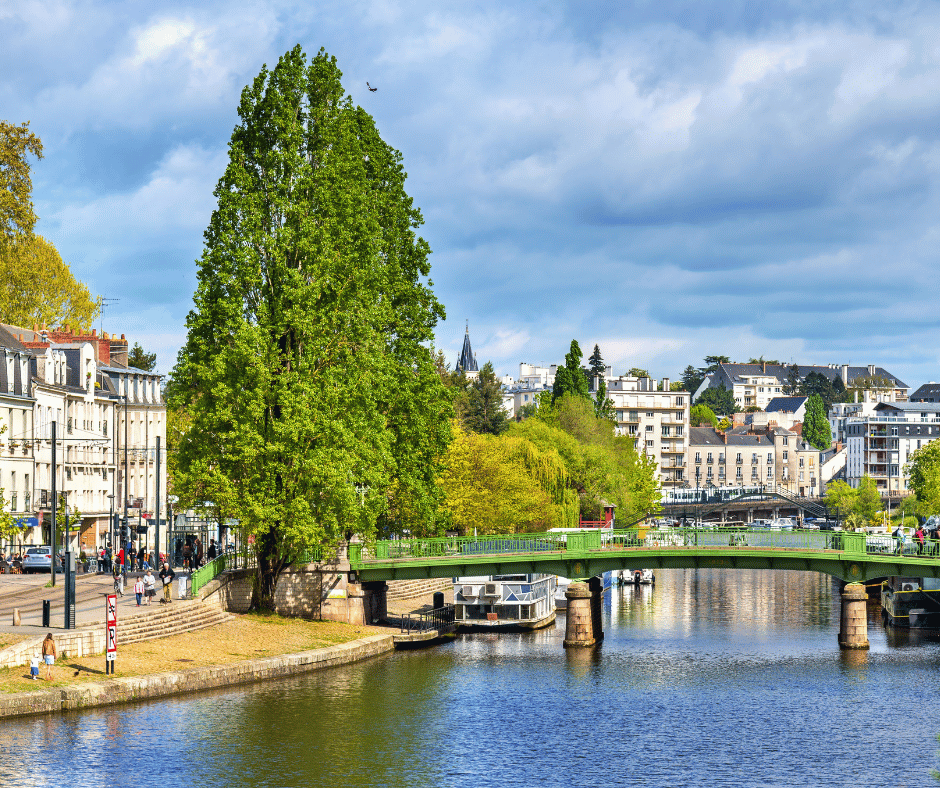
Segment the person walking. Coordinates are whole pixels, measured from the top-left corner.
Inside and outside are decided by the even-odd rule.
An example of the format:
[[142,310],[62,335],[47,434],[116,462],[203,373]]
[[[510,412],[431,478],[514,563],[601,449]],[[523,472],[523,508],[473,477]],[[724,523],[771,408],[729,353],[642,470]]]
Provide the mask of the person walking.
[[143,571],[143,567],[145,556],[144,548],[141,544],[137,552],[137,567],[138,571]]
[[925,541],[925,531],[923,522],[920,522],[917,527],[914,534],[914,539],[918,555],[922,555],[924,553]]
[[207,552],[207,560],[210,561],[214,560],[218,554],[215,540],[214,538],[210,540],[210,545]]
[[162,600],[163,603],[171,603],[171,587],[172,583],[175,578],[175,573],[168,563],[164,563],[159,575],[163,584],[163,590],[164,596]]
[[200,538],[197,536],[194,543],[195,561],[195,565],[194,569],[198,569],[202,564],[204,553],[203,545]]
[[141,604],[143,598],[144,590],[145,586],[142,578],[138,577],[135,583],[134,587],[134,591],[136,599],[136,604],[138,607],[142,605]]
[[45,680],[51,680],[52,674],[52,667],[54,664],[57,653],[56,645],[52,634],[48,633],[42,644],[42,652],[43,658],[46,668]]
[[148,568],[143,578],[144,589],[144,593],[146,601],[146,605],[150,605],[155,595],[155,579],[150,569]]
[[123,582],[122,565],[116,562],[112,566],[112,570],[114,586],[114,592],[122,596],[124,595],[123,588]]
[[903,525],[899,524],[892,535],[896,543],[895,555],[902,555],[904,545],[905,537]]

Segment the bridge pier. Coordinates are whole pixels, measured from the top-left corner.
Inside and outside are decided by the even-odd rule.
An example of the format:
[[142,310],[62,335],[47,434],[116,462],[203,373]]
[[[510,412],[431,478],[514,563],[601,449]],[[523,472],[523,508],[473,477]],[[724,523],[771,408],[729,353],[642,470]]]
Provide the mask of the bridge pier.
[[840,630],[838,637],[840,649],[847,650],[866,650],[870,648],[867,632],[867,604],[868,597],[864,585],[857,583],[849,583],[843,588],[841,596],[841,607]]
[[565,648],[576,647],[593,647],[603,638],[602,619],[602,580],[598,577],[591,577],[588,582],[576,581],[569,583],[565,593],[567,602],[566,631],[563,643]]

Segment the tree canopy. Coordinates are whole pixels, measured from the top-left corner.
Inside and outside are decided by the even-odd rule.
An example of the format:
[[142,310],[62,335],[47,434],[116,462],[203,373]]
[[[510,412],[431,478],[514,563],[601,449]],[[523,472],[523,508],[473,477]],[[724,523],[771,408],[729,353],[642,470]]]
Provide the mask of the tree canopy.
[[459,383],[463,388],[463,394],[455,404],[458,415],[464,427],[474,432],[498,435],[508,429],[509,422],[508,415],[503,406],[502,387],[496,378],[492,362],[487,362],[474,380],[468,380],[461,374]]
[[88,331],[100,312],[100,300],[92,295],[88,287],[76,279],[53,245],[41,236],[35,235],[0,247],[0,321],[19,326],[42,325],[55,326],[67,324]]
[[41,160],[43,153],[42,141],[29,128],[29,121],[18,125],[0,119],[0,248],[31,237],[37,220],[32,201],[32,185],[30,165],[28,158],[30,154]]
[[218,204],[208,226],[186,338],[174,372],[174,407],[187,410],[189,422],[179,439],[178,466],[183,473],[225,483],[242,530],[256,537],[262,605],[271,604],[276,578],[287,562],[315,544],[330,544],[357,531],[366,539],[406,529],[415,534],[437,532],[437,470],[451,433],[451,405],[430,349],[434,326],[444,313],[427,282],[430,248],[415,232],[424,220],[406,192],[401,154],[383,142],[372,118],[344,93],[336,61],[322,50],[310,61],[298,45],[269,70],[266,66],[242,94],[227,167],[214,192]]
[[153,371],[156,365],[157,353],[146,353],[141,345],[135,342],[132,348],[128,354],[128,365],[135,368],[147,371]]
[[708,406],[715,414],[727,415],[738,412],[739,408],[735,402],[732,390],[721,385],[716,387],[712,387],[705,389],[700,397],[696,400],[695,404]]
[[580,397],[587,399],[589,395],[587,378],[583,372],[580,363],[582,356],[582,352],[577,341],[572,339],[569,351],[565,357],[565,365],[557,368],[552,390],[552,401],[553,405],[559,398],[568,395]]
[[922,503],[923,509],[931,513],[940,513],[940,441],[932,441],[914,451],[910,456],[904,470],[908,477],[908,486],[914,493],[918,502]]
[[718,421],[717,416],[707,404],[696,404],[691,407],[690,414],[690,425],[696,427],[717,427]]
[[803,436],[812,446],[822,451],[830,449],[832,445],[831,428],[827,418],[822,398],[817,394],[813,394],[807,400],[803,425]]

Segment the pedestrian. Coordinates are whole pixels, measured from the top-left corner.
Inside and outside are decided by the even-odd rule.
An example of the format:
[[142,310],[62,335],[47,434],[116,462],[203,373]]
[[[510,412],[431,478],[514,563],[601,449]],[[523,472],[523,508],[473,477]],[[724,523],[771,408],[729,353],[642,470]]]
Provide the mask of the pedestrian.
[[97,570],[100,574],[104,571],[105,567],[106,552],[104,546],[98,550]]
[[138,577],[135,583],[134,587],[134,591],[136,599],[136,604],[138,607],[141,606],[144,590],[144,583],[142,579]]
[[895,555],[902,555],[904,545],[905,537],[903,526],[900,522],[892,534],[892,536],[896,543]]
[[56,645],[52,634],[48,633],[42,644],[42,653],[46,668],[45,680],[51,680],[52,668],[57,654]]
[[159,575],[163,584],[163,588],[164,596],[162,602],[167,603],[171,603],[171,585],[175,577],[175,573],[168,563],[164,563]]
[[124,549],[123,547],[119,549],[117,556],[117,564],[123,568],[124,562]]
[[143,546],[141,545],[138,550],[137,555],[137,567],[139,571],[143,571],[143,567],[144,559],[145,555]]
[[34,653],[30,659],[30,674],[32,680],[39,680],[39,674],[40,658],[39,654]]
[[210,562],[216,558],[218,554],[215,539],[210,539],[210,545],[207,552],[207,560]]
[[194,546],[195,558],[195,569],[198,569],[202,564],[203,559],[204,555],[203,545],[200,538],[197,536],[195,540]]
[[123,596],[123,583],[122,566],[118,563],[115,562],[112,566],[112,571],[114,587],[114,591],[122,596]]
[[187,537],[182,549],[182,565],[184,569],[190,568],[192,552],[192,546],[189,538]]
[[914,534],[914,539],[918,555],[922,555],[924,551],[925,541],[925,531],[923,522],[920,522],[917,527]]
[[155,579],[150,569],[148,568],[144,576],[143,580],[146,603],[149,607],[155,595]]

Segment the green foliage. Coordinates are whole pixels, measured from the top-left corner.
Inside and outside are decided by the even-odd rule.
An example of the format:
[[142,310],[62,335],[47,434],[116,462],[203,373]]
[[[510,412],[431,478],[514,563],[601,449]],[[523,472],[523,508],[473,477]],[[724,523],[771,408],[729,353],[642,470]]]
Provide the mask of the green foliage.
[[605,378],[606,372],[606,366],[603,360],[599,346],[595,344],[592,354],[588,359],[589,365],[589,373],[591,385],[593,388],[593,381],[595,377]]
[[702,377],[719,369],[722,364],[731,363],[730,357],[723,355],[712,355],[704,357],[705,366],[700,370]]
[[738,411],[739,409],[735,402],[732,390],[720,385],[721,386],[707,388],[694,404],[707,406],[716,414],[729,415]]
[[597,418],[615,422],[616,418],[613,401],[607,395],[606,380],[601,376],[595,398],[595,414]]
[[53,326],[68,325],[87,331],[100,313],[100,299],[93,297],[87,286],[76,279],[53,245],[41,236],[36,235],[8,244],[0,244],[0,322],[27,327],[33,324]]
[[743,412],[748,413],[753,413],[760,412],[761,408],[755,405],[751,405],[744,408]]
[[867,475],[863,475],[856,490],[857,494],[854,507],[854,512],[867,519],[870,520],[882,510],[882,500],[876,484],[875,480]]
[[778,360],[765,359],[762,355],[758,358],[750,357],[747,363],[752,364],[762,364],[779,366],[782,363]]
[[575,396],[566,396],[550,408],[540,409],[538,417],[513,426],[509,434],[526,436],[543,450],[554,448],[563,459],[569,478],[569,484],[580,501],[580,511],[585,520],[600,519],[604,501],[615,504],[617,521],[629,522],[644,514],[657,511],[661,495],[656,476],[656,464],[652,459],[637,453],[633,438],[616,435],[612,421],[596,417],[591,402]]
[[553,405],[559,398],[568,395],[580,397],[587,399],[589,395],[587,379],[583,373],[580,364],[582,353],[576,340],[572,340],[569,352],[565,357],[565,366],[558,367],[552,389],[552,401]]
[[0,120],[0,248],[31,238],[37,218],[32,201],[32,185],[28,154],[40,159],[44,156],[41,139],[29,130],[29,121],[19,125]]
[[798,365],[795,363],[788,367],[786,381],[782,388],[782,393],[788,396],[793,396],[799,394],[801,390],[802,380]]
[[466,396],[461,401],[458,410],[458,415],[464,427],[478,433],[498,435],[508,429],[509,422],[508,415],[503,406],[502,389],[495,375],[492,363],[487,362],[480,371],[478,376],[466,384],[465,390]]
[[825,408],[822,398],[817,394],[813,394],[807,400],[803,425],[803,438],[813,446],[822,451],[830,449],[832,444],[831,429],[826,414]]
[[700,427],[717,427],[718,423],[717,416],[708,405],[702,404],[696,404],[691,407],[690,412],[690,422],[691,426]]
[[651,378],[649,371],[645,369],[633,367],[629,369],[628,374],[629,377],[642,378]]
[[835,480],[828,484],[825,498],[827,508],[833,513],[839,512],[843,517],[854,510],[857,497],[857,490],[852,487],[842,480]]
[[156,365],[157,353],[146,353],[140,345],[136,341],[128,355],[128,366],[147,371],[153,371]]
[[335,59],[322,51],[309,62],[299,46],[283,56],[273,70],[264,69],[242,94],[227,167],[214,193],[218,204],[206,231],[194,308],[187,320],[187,338],[174,372],[175,408],[186,410],[189,422],[179,439],[177,471],[188,475],[189,490],[202,484],[229,504],[243,531],[256,537],[262,606],[271,604],[276,577],[289,561],[314,544],[333,544],[357,531],[366,539],[406,529],[417,535],[437,532],[437,465],[449,441],[451,406],[429,346],[443,309],[425,282],[430,269],[428,244],[414,232],[423,219],[406,193],[401,155],[382,140],[372,118],[345,96]]
[[683,389],[693,394],[695,393],[703,381],[704,377],[701,373],[689,364],[683,372],[681,379],[681,384]]
[[918,513],[923,514],[940,512],[940,441],[931,441],[911,454],[904,469],[908,477],[908,486],[914,493],[919,506]]

